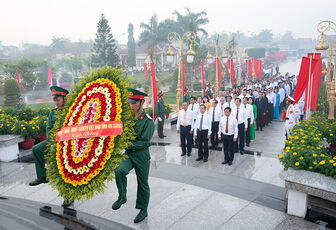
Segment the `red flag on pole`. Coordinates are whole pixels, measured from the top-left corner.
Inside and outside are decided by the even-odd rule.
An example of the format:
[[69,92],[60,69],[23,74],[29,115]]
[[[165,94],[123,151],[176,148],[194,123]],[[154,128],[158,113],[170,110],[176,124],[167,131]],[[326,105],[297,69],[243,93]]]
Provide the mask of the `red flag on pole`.
[[252,60],[250,59],[248,60],[246,60],[248,71],[250,78],[252,75]]
[[232,84],[236,83],[235,82],[235,73],[233,60],[229,60],[229,65],[230,69],[231,79]]
[[262,60],[258,60],[259,64],[259,69],[258,67],[259,71],[259,80],[262,80]]
[[257,63],[256,59],[252,59],[253,67],[253,74],[252,72],[253,78],[257,78]]
[[153,62],[151,62],[151,67],[152,83],[152,89],[154,104],[154,122],[156,119],[156,103],[158,98],[157,97],[157,89],[156,82],[155,71],[155,67]]
[[217,56],[216,60],[216,64],[218,77],[218,82],[219,84],[218,85],[219,89],[217,90],[221,91],[221,77],[220,70],[221,72],[220,66],[219,59]]
[[242,60],[240,59],[242,67],[244,73],[246,78],[246,82],[249,83],[249,80],[244,67]]
[[205,86],[204,71],[204,67],[203,58],[201,61],[201,70],[202,76],[203,90],[203,96],[205,96]]
[[317,60],[317,62],[314,69],[313,68],[312,78],[309,85],[308,85],[310,88],[309,108],[313,110],[314,111],[316,111],[317,103],[319,88],[321,81],[322,62],[321,59],[321,53],[308,53],[308,57],[312,57],[315,60]]
[[148,82],[149,79],[148,72],[147,64],[145,61],[144,66],[144,71]]
[[17,82],[20,86],[20,78],[18,70],[16,69]]
[[48,67],[48,84],[51,85],[52,83],[53,74],[52,76],[52,70]]
[[185,86],[184,71],[185,73],[184,68],[185,70],[185,65],[183,61],[182,64],[182,69],[181,67],[182,75],[182,96],[184,96]]

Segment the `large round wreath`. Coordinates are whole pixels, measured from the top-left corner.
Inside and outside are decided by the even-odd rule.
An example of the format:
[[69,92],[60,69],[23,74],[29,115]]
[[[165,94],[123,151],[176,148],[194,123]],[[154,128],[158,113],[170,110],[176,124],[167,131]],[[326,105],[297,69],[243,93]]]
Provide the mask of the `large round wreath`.
[[127,103],[129,94],[127,90],[128,84],[122,77],[126,77],[122,71],[114,68],[104,67],[88,75],[85,75],[66,99],[64,106],[57,113],[57,120],[50,134],[50,139],[55,141],[56,132],[60,129],[64,127],[89,123],[98,122],[121,121],[123,124],[123,131],[121,135],[115,136],[106,136],[89,138],[66,140],[58,142],[54,141],[48,142],[48,153],[46,157],[47,163],[47,177],[51,185],[59,191],[59,195],[69,201],[87,199],[104,190],[105,182],[113,179],[114,175],[114,171],[118,165],[126,156],[121,154],[121,150],[125,149],[131,144],[130,140],[134,139],[135,133],[133,128],[134,124],[134,116]]

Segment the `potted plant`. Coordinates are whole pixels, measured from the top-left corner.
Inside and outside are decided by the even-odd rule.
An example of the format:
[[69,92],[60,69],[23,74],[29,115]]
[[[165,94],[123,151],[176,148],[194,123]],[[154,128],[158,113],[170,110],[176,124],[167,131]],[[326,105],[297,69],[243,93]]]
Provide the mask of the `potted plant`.
[[19,142],[20,147],[26,150],[32,148],[35,142],[35,140],[34,138],[38,135],[39,131],[39,128],[36,122],[37,121],[27,121],[23,120],[17,122],[15,127],[14,128],[14,134],[23,136],[24,137],[24,141],[20,143]]
[[166,104],[165,107],[165,115],[167,120],[169,117],[169,115],[172,111],[172,106],[168,104]]
[[36,120],[37,125],[39,130],[39,134],[37,136],[40,141],[43,141],[47,139],[46,133],[46,129],[48,118],[47,116],[38,116],[32,120]]

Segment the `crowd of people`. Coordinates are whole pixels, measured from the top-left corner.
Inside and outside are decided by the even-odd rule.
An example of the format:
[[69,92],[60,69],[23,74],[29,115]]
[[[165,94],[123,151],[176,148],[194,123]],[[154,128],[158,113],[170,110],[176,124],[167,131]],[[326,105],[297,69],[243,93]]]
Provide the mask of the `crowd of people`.
[[288,136],[290,129],[303,117],[304,95],[294,107],[294,100],[291,96],[293,95],[297,81],[297,76],[288,74],[282,75],[278,74],[260,81],[254,83],[250,83],[215,93],[211,85],[207,85],[206,96],[192,97],[186,87],[182,107],[178,114],[177,123],[177,131],[180,135],[182,152],[181,156],[190,156],[193,145],[198,147],[198,156],[196,161],[202,161],[207,162],[209,155],[209,139],[211,144],[210,149],[217,149],[221,142],[223,146],[224,156],[223,164],[232,165],[235,153],[244,154],[244,146],[250,146],[251,142],[255,140],[256,136],[256,131],[262,132],[273,120],[281,118],[285,120],[286,124],[286,135]]

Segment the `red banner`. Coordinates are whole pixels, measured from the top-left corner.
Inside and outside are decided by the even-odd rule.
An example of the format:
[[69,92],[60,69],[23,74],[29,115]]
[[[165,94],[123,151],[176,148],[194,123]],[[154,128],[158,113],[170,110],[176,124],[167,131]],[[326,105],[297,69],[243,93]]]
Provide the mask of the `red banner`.
[[52,83],[53,74],[52,76],[52,70],[48,67],[48,84],[51,85]]
[[17,82],[20,86],[20,78],[18,70],[16,70]]
[[216,63],[218,78],[218,85],[219,89],[217,90],[221,91],[221,75],[220,70],[221,72],[220,64],[218,56],[216,59]]
[[252,60],[250,59],[248,60],[246,60],[247,67],[250,78],[252,77]]
[[207,95],[205,93],[205,86],[204,71],[204,67],[203,58],[201,61],[201,70],[202,76],[203,90],[203,96]]
[[241,59],[240,59],[242,67],[244,73],[246,78],[246,82],[249,83],[249,80],[245,70],[244,65]]
[[151,62],[151,66],[152,82],[152,89],[154,104],[154,122],[156,119],[156,103],[158,99],[157,92],[156,80],[155,73],[155,67],[153,62]]
[[182,67],[181,69],[182,73],[182,96],[184,96],[185,86],[185,81],[184,76],[185,70],[184,72],[185,66],[184,62],[181,63]]
[[56,136],[56,141],[61,141],[73,139],[91,138],[96,137],[104,136],[119,135],[122,133],[123,129],[123,123],[120,121],[110,121],[106,122],[100,122],[81,124],[72,126],[64,127],[57,131]]
[[315,60],[317,60],[317,62],[314,69],[313,68],[312,78],[310,82],[310,85],[308,85],[310,89],[309,91],[310,93],[310,97],[309,108],[313,110],[314,111],[316,111],[319,88],[319,87],[321,83],[321,74],[322,68],[321,53],[308,53],[308,57],[312,57]]
[[256,59],[252,59],[253,66],[253,70],[252,74],[253,78],[257,78],[257,63]]
[[259,72],[259,80],[262,80],[262,70],[263,72],[262,65],[262,60],[258,60],[259,64],[258,68]]
[[229,64],[231,77],[231,83],[234,84],[235,82],[235,73],[233,60],[229,60]]
[[148,72],[147,64],[145,61],[144,66],[144,71],[148,82],[149,79]]

